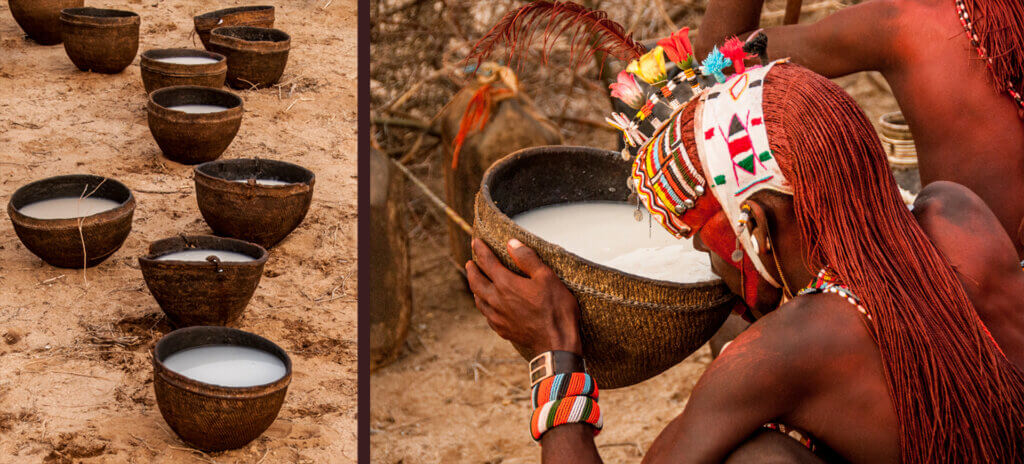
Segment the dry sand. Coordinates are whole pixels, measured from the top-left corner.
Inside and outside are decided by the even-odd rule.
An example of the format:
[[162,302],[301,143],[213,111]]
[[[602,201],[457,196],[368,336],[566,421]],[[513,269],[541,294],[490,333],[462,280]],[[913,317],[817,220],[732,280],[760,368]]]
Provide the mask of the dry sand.
[[[5,1],[0,6],[0,196],[4,205],[16,188],[39,178],[68,173],[89,173],[113,176],[134,190],[138,202],[132,232],[121,250],[88,273],[50,267],[22,247],[6,217],[0,224],[0,462],[248,462],[354,462],[356,458],[356,217],[356,154],[357,4],[355,0],[289,0],[277,3],[277,27],[292,34],[293,51],[280,88],[239,92],[247,107],[240,131],[224,158],[259,157],[284,160],[307,166],[318,175],[312,206],[303,224],[272,251],[263,279],[239,326],[279,343],[293,357],[294,377],[279,418],[263,436],[241,449],[207,456],[190,450],[165,424],[155,404],[149,349],[169,327],[144,284],[137,261],[151,241],[182,233],[210,233],[195,204],[191,168],[163,159],[148,130],[138,60],[121,74],[111,76],[78,72],[60,46],[44,47],[27,40],[12,18]],[[184,0],[88,1],[89,6],[131,9],[142,16],[140,52],[150,48],[202,45],[192,35],[192,16],[214,9],[253,2]]]

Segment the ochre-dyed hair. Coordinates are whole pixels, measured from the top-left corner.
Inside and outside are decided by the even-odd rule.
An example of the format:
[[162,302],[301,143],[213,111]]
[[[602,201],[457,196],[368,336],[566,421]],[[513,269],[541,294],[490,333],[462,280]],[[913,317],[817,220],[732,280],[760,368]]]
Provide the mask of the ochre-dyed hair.
[[964,0],[964,4],[969,15],[974,24],[974,29],[978,36],[980,44],[986,51],[991,60],[990,69],[998,89],[1004,90],[1008,87],[1024,96],[1024,0]]
[[[827,265],[858,296],[873,318],[869,322],[881,354],[890,395],[898,420],[903,463],[959,462],[1024,462],[1024,375],[1005,358],[983,324],[949,264],[934,247],[901,200],[874,129],[852,98],[830,80],[794,64],[780,64],[767,74],[764,92],[764,115],[772,151],[794,190],[794,210],[806,249],[804,260],[811,272]],[[692,160],[698,163],[693,127],[694,104],[683,111],[683,141]]]

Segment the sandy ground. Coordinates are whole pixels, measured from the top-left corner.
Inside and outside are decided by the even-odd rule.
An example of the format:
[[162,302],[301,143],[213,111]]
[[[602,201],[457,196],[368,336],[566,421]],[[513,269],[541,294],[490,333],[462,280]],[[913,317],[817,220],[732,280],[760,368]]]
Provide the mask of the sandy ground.
[[[138,60],[121,74],[112,76],[78,72],[60,46],[42,47],[24,38],[4,2],[0,6],[0,194],[4,206],[15,189],[33,180],[69,172],[110,175],[134,189],[138,203],[132,231],[122,249],[98,267],[83,272],[49,267],[21,246],[6,218],[0,225],[0,462],[249,462],[354,462],[356,458],[356,257],[356,128],[357,28],[355,0],[286,0],[277,2],[277,27],[291,33],[293,48],[282,88],[240,92],[247,108],[239,134],[224,156],[280,159],[304,165],[318,175],[312,207],[303,224],[272,252],[263,279],[239,327],[266,336],[290,352],[295,373],[280,417],[263,436],[240,450],[205,455],[192,451],[171,432],[158,411],[153,390],[149,349],[169,327],[142,280],[137,261],[151,241],[182,233],[210,233],[195,204],[191,168],[163,159],[148,130]],[[192,16],[206,11],[253,2],[184,0],[88,1],[89,6],[133,9],[142,16],[141,49],[192,46]]]
[[[422,194],[410,187],[408,194],[412,205],[410,232],[414,306],[412,325],[404,354],[393,364],[375,373],[371,380],[371,438],[373,462],[408,464],[446,462],[505,464],[540,461],[539,447],[529,437],[530,406],[526,364],[509,344],[495,335],[475,308],[459,273],[446,256],[445,230],[440,226],[441,217],[422,201]],[[601,392],[601,404],[606,427],[596,441],[605,462],[636,463],[665,425],[682,411],[695,383],[711,360],[707,345],[680,364],[658,376],[631,387]],[[873,122],[886,112],[899,109],[880,76],[861,73],[836,80],[857,100]],[[612,148],[610,139],[585,132],[564,133],[568,143]],[[435,192],[443,192],[436,169],[421,174],[430,181]]]

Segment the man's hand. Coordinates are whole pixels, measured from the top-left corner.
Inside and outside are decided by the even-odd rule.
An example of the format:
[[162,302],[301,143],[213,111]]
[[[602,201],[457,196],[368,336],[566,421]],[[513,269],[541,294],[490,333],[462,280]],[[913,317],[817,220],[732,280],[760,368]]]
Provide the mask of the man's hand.
[[470,261],[466,263],[467,278],[478,308],[487,319],[490,326],[498,335],[528,350],[533,355],[552,350],[569,351],[582,355],[582,348],[579,336],[579,312],[576,298],[534,251],[515,239],[508,243],[508,251],[516,265],[530,277],[522,277],[505,268],[484,242],[474,237],[472,244],[478,262]]

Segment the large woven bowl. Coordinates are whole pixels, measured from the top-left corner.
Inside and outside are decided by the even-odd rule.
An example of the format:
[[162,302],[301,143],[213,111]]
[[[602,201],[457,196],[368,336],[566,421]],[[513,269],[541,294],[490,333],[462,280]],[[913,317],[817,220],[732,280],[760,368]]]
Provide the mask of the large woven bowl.
[[[239,240],[205,235],[191,236],[182,235],[157,241],[150,245],[149,254],[139,258],[140,267],[147,286],[161,308],[175,327],[183,327],[199,325],[228,325],[236,323],[241,317],[260,281],[264,267],[269,255],[265,249],[255,244]],[[201,249],[230,251],[250,256],[254,261],[242,262],[204,262],[157,259],[168,254],[196,248]]]
[[[196,326],[176,330],[164,336],[155,346],[152,352],[154,372],[154,387],[158,408],[167,423],[183,441],[198,449],[209,452],[240,448],[259,437],[276,419],[283,404],[292,375],[292,363],[286,352],[271,341],[252,333],[225,327]],[[225,387],[197,381],[168,369],[162,362],[171,355],[184,349],[213,344],[223,344],[245,346],[269,352],[283,361],[286,369],[285,377],[269,384],[249,387]]]
[[[150,49],[140,55],[140,63],[141,75],[147,94],[162,88],[182,85],[201,86],[219,89],[224,85],[227,73],[227,59],[222,55],[210,52],[185,48]],[[218,60],[214,63],[194,64],[181,64],[165,62],[159,60],[180,57],[197,57]]]
[[[199,86],[174,86],[160,89],[150,94],[147,106],[147,123],[153,137],[165,157],[173,161],[184,164],[198,164],[218,159],[230,145],[239,131],[244,111],[242,98],[226,90]],[[171,109],[173,106],[194,104],[219,106],[227,109],[211,113],[188,113]]]
[[[580,201],[626,201],[629,194],[626,182],[631,164],[615,152],[583,147],[549,146],[530,148],[516,152],[497,162],[485,173],[476,203],[474,234],[487,243],[505,265],[517,271],[507,252],[507,241],[515,237],[536,251],[577,297],[581,312],[581,334],[587,368],[603,388],[618,388],[638,383],[660,373],[681,361],[708,341],[724,321],[735,302],[735,297],[721,281],[685,284],[654,280],[624,273],[579,257],[522,229],[510,219],[520,213],[547,205]],[[526,359],[536,355],[517,347]]]
[[291,38],[286,32],[277,29],[246,26],[232,26],[213,29],[208,50],[227,56],[228,69],[226,81],[228,85],[236,89],[265,88],[277,83],[285,70],[291,46]]
[[139,43],[140,16],[132,11],[84,7],[63,9],[59,18],[61,25],[61,36],[66,53],[73,63],[82,71],[110,74],[120,73],[133,62],[138,51]]

